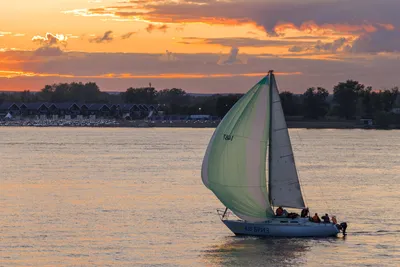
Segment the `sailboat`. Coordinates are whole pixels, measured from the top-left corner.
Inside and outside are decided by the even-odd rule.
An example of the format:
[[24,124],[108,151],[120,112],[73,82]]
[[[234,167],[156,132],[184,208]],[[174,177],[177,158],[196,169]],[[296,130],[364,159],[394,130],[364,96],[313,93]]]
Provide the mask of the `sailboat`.
[[[321,237],[336,236],[348,224],[320,223],[313,222],[307,217],[296,217],[278,216],[274,215],[274,207],[301,209],[306,208],[297,171],[287,126],[280,100],[278,88],[272,69],[268,74],[256,84],[233,106],[220,123],[213,134],[206,150],[201,171],[202,180],[205,186],[212,191],[226,208],[217,210],[221,220],[235,235],[242,235],[288,237]],[[233,219],[228,218],[231,213],[237,216]]]

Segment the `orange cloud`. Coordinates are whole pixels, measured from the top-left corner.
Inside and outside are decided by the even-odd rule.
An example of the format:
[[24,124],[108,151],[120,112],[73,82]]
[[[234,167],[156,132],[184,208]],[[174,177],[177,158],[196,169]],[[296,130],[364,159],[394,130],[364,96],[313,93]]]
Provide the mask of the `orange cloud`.
[[113,33],[113,31],[109,30],[110,31],[106,31],[102,36],[98,36],[90,39],[89,41],[91,42],[98,43],[105,43],[113,41],[113,39],[114,39],[112,35]]
[[379,25],[387,30],[392,31],[395,29],[394,25],[390,24],[384,24],[380,23],[377,25]]
[[[274,27],[274,31],[280,34],[284,34],[288,30],[294,30],[309,34],[324,35],[332,35],[340,33],[344,34],[348,34],[364,32],[375,32],[377,29],[377,27],[371,24],[354,25],[338,23],[332,24],[322,24],[318,25],[318,24],[311,20],[303,23],[298,27],[292,23],[282,23],[278,24]],[[390,24],[384,24],[385,26],[382,25],[382,27],[395,27]]]
[[122,35],[121,36],[122,39],[128,39],[133,35],[137,33],[138,32],[129,32],[127,33],[126,33]]
[[[22,71],[18,71],[0,70],[0,78],[6,78],[29,77],[47,77],[70,78],[93,79],[139,79],[143,78],[176,79],[182,78],[189,79],[210,78],[233,77],[241,77],[239,76],[248,77],[261,77],[266,75],[266,73],[236,73],[238,74],[224,73],[210,74],[194,73],[190,74],[184,73],[168,73],[154,74],[142,75],[144,74],[137,75],[130,73],[110,73],[98,75],[72,75],[68,74],[46,73],[41,73]],[[301,75],[301,72],[276,72],[277,75],[281,75],[285,76],[292,75]]]
[[46,45],[50,46],[60,44],[66,45],[66,44],[68,37],[63,35],[64,34],[58,34],[46,33],[46,35],[44,36],[39,36],[39,35],[32,37],[32,41],[38,43],[42,45]]
[[25,36],[25,34],[21,33],[17,33],[2,31],[0,31],[0,37],[6,36],[10,36],[19,37]]
[[[294,0],[282,2],[267,3],[257,0],[237,1],[197,0],[193,1],[189,0],[170,1],[166,0],[153,1],[137,0],[129,1],[120,1],[118,5],[87,9],[79,9],[66,11],[64,13],[82,16],[103,16],[119,19],[148,22],[149,23],[199,23],[228,25],[249,24],[263,29],[272,36],[281,33],[285,29],[290,28],[313,33],[317,32],[325,34],[331,31],[346,33],[376,32],[376,25],[386,25],[385,27],[395,28],[394,24],[389,22],[398,20],[392,17],[386,18],[378,15],[384,11],[395,10],[400,4],[394,0],[386,5],[376,6],[377,11],[370,14],[371,5],[360,3],[364,1],[372,2],[372,0],[344,0],[343,5],[349,5],[346,10],[339,8],[337,4],[318,0],[310,1],[301,4]],[[315,20],[315,14],[320,14]]]
[[75,77],[74,75],[56,74],[40,73],[21,71],[1,70],[0,71],[0,77],[3,78],[7,78],[26,77],[50,77],[55,76],[65,78],[71,78]]
[[[148,9],[144,7],[139,9],[133,6],[112,6],[114,7],[109,7],[86,9],[78,9],[63,12],[66,14],[72,14],[78,16],[97,17],[95,16],[104,17],[121,18],[135,21],[139,21],[151,23],[200,23],[214,25],[212,24],[226,25],[251,24],[255,27],[262,28],[259,26],[250,19],[246,18],[229,18],[221,16],[198,16],[189,14],[181,15],[183,14],[165,13],[158,13],[155,8]],[[135,11],[128,11],[132,8]],[[166,27],[165,25],[160,27]]]
[[8,32],[0,31],[0,37],[2,37],[6,35],[11,35],[12,33],[13,32]]
[[165,33],[167,31],[168,27],[166,24],[158,26],[153,24],[149,24],[147,28],[146,27],[147,32],[151,33],[155,30],[157,30],[161,31]]

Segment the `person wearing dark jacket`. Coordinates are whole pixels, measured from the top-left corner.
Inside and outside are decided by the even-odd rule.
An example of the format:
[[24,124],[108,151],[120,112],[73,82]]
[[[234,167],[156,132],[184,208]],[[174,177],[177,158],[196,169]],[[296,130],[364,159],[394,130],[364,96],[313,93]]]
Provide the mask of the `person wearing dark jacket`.
[[320,223],[321,221],[321,220],[316,212],[315,214],[312,218],[312,221],[316,223]]
[[308,216],[309,210],[308,208],[304,208],[301,212],[301,217],[304,218]]
[[278,207],[276,211],[276,216],[282,216],[284,211],[282,207]]
[[328,215],[329,214],[324,214],[326,215],[322,216],[323,222],[326,223],[330,223],[330,219]]

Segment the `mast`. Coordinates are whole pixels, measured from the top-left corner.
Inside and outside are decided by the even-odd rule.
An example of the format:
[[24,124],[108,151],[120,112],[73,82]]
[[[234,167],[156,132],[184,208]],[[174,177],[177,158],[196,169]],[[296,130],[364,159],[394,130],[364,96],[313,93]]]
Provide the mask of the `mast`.
[[269,78],[269,125],[268,154],[268,192],[269,202],[272,207],[274,205],[273,204],[271,196],[271,188],[272,174],[271,169],[272,163],[271,165],[272,159],[272,109],[272,98],[273,70],[269,70],[268,74]]

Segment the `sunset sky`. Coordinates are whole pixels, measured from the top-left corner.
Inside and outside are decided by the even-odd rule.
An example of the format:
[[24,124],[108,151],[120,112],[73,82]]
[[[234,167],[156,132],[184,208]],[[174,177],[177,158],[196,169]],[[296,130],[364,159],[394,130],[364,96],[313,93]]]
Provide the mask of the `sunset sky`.
[[39,90],[46,84],[76,81],[95,81],[103,91],[123,91],[130,87],[146,86],[150,83],[157,89],[177,87],[193,93],[206,93],[245,92],[271,69],[275,70],[280,90],[287,90],[299,93],[311,86],[323,86],[330,90],[335,83],[349,79],[354,79],[378,89],[389,88],[400,84],[400,0],[394,0],[164,0],[21,0],[7,1],[0,1],[0,91]]

